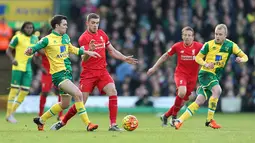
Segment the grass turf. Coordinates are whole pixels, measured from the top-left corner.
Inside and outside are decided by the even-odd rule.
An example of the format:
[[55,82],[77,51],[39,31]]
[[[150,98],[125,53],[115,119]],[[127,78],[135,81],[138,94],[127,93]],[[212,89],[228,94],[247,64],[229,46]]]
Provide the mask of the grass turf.
[[[140,113],[133,114],[139,119],[139,126],[134,132],[111,132],[107,131],[109,122],[107,113],[90,113],[89,116],[92,121],[99,124],[99,129],[93,132],[87,132],[85,127],[78,116],[69,121],[68,125],[58,131],[50,131],[49,129],[52,124],[56,122],[56,118],[54,117],[47,122],[44,132],[38,132],[36,127],[32,120],[32,118],[36,116],[35,114],[16,114],[15,116],[19,122],[18,124],[13,124],[7,123],[4,119],[4,113],[0,112],[1,119],[0,122],[0,143],[7,143],[11,142],[18,143],[30,143],[34,142],[41,143],[69,143],[73,142],[77,143],[82,142],[94,142],[98,143],[102,142],[107,143],[124,143],[128,142],[137,143],[151,143],[164,142],[187,143],[245,143],[254,142],[255,138],[254,131],[255,133],[255,126],[254,124],[255,114],[216,114],[217,122],[221,124],[224,128],[216,130],[204,126],[206,115],[204,114],[197,114],[185,122],[180,130],[176,130],[170,127],[164,128],[161,127],[161,123],[158,116],[154,114],[146,114]],[[127,114],[118,114],[118,122],[121,127],[121,120]]]

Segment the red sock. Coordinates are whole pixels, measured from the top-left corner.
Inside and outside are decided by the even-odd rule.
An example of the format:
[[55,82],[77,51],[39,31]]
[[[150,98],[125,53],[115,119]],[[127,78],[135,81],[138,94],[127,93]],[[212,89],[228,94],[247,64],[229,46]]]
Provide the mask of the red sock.
[[183,99],[181,97],[177,96],[176,95],[175,104],[174,102],[174,107],[172,115],[175,116],[177,116],[177,114],[181,108],[182,107],[182,103]]
[[118,95],[111,95],[113,96],[109,96],[109,105],[108,106],[109,110],[110,124],[111,125],[116,124],[116,121],[118,109],[117,96]]
[[71,119],[77,112],[75,105],[76,104],[73,104],[63,118],[62,123],[66,124],[70,118]]
[[174,109],[174,105],[164,114],[167,118],[172,115]]
[[[59,111],[58,117],[61,117],[63,114],[63,109],[60,113]],[[60,95],[56,95],[58,96],[58,102],[61,102],[61,96]]]
[[47,97],[43,95],[40,95],[40,99],[39,108],[39,116],[42,116],[43,112],[44,114],[44,109],[46,101],[46,99]]

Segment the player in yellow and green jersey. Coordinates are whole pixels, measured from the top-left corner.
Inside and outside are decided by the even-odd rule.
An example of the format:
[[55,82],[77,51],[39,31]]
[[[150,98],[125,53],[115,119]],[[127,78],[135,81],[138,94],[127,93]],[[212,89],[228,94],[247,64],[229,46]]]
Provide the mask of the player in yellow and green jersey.
[[87,54],[91,56],[96,58],[100,58],[100,55],[95,52],[91,51],[85,51],[83,47],[79,48],[76,47],[71,44],[69,36],[66,34],[67,28],[67,18],[62,15],[57,15],[52,18],[51,23],[53,29],[51,33],[45,37],[40,40],[36,45],[28,48],[25,52],[26,55],[31,55],[41,49],[44,49],[46,55],[49,61],[50,65],[50,73],[52,76],[52,81],[56,87],[60,88],[61,102],[55,104],[46,112],[40,117],[34,119],[34,123],[36,123],[38,127],[38,130],[43,130],[43,127],[47,119],[57,114],[64,109],[68,108],[72,97],[74,98],[77,111],[80,116],[82,120],[87,126],[87,131],[92,131],[98,128],[98,125],[91,123],[89,119],[85,108],[82,99],[82,93],[79,89],[73,82],[72,73],[71,62],[69,58],[69,52],[78,55]]
[[175,120],[175,128],[178,129],[182,126],[183,122],[193,115],[198,108],[209,98],[208,107],[208,113],[205,125],[214,129],[218,129],[222,127],[214,121],[214,114],[217,106],[218,100],[222,91],[221,86],[220,88],[219,82],[225,67],[232,53],[237,56],[235,61],[238,63],[248,62],[248,58],[246,54],[239,48],[237,44],[227,39],[226,40],[227,34],[227,28],[225,24],[218,24],[215,29],[215,39],[210,41],[206,42],[196,57],[196,62],[202,66],[199,72],[198,78],[200,86],[197,90],[198,95],[196,99],[186,110],[179,118]]
[[[28,93],[31,85],[32,79],[32,75],[31,62],[32,56],[28,56],[24,54],[24,53],[28,46],[32,46],[38,42],[38,38],[34,35],[33,36],[34,30],[34,26],[32,22],[26,22],[22,25],[21,29],[21,32],[15,35],[12,39],[9,45],[9,47],[6,51],[7,56],[9,57],[12,63],[12,73],[11,86],[8,98],[6,117],[6,120],[11,123],[15,123],[17,122],[13,115],[13,114],[22,102]],[[13,51],[15,51],[15,56],[13,55]]]

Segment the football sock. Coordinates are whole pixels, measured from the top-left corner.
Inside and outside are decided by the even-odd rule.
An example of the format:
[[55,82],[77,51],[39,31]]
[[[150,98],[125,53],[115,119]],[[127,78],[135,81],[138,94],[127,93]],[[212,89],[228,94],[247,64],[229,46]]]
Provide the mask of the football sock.
[[116,121],[118,109],[117,97],[118,99],[117,95],[111,95],[113,96],[109,96],[109,104],[108,106],[109,110],[110,124],[111,125],[117,124],[116,123]]
[[84,123],[87,125],[91,122],[90,121],[87,114],[86,110],[82,101],[80,102],[75,102],[75,106],[77,111],[83,122]]
[[[59,112],[58,116],[61,117],[63,114],[63,110]],[[56,95],[58,96],[58,102],[61,102],[61,96],[60,95]]]
[[194,101],[191,105],[190,104],[184,113],[183,113],[179,119],[182,123],[183,122],[189,118],[190,117],[194,115],[192,114],[194,114],[197,109],[198,111],[199,105],[195,102]]
[[40,97],[39,110],[39,116],[42,116],[43,112],[44,114],[44,109],[46,101],[46,99],[47,97],[41,94]]
[[57,103],[53,105],[48,111],[43,114],[40,118],[41,123],[45,123],[47,119],[48,119],[53,116],[54,116],[58,113],[63,110],[61,106],[60,107],[60,103]]
[[24,98],[28,95],[29,91],[27,90],[20,90],[20,91],[12,107],[12,112],[15,112],[16,110],[19,106],[24,100]]
[[217,106],[218,98],[216,98],[210,97],[208,105],[208,109],[207,122],[211,121],[213,119],[215,111]]
[[15,100],[15,98],[19,91],[19,88],[15,88],[11,87],[8,97],[8,99],[7,108],[6,117],[9,117],[12,112],[12,107]]
[[164,117],[168,117],[167,118],[172,115],[172,113],[174,109],[174,104],[164,115],[166,116]]
[[174,107],[172,114],[173,116],[177,116],[177,114],[181,108],[181,107],[183,100],[181,97],[177,96],[176,96],[175,100]]
[[72,118],[77,112],[75,104],[73,104],[66,114],[65,114],[63,118],[62,123],[65,124],[69,121],[68,120]]

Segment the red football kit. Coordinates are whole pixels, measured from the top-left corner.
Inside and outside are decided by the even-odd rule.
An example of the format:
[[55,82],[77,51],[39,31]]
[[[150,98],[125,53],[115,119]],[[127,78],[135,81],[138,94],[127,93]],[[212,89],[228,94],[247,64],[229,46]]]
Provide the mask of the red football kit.
[[96,47],[94,51],[100,54],[101,58],[97,58],[91,57],[86,61],[82,61],[82,65],[83,69],[80,75],[80,90],[83,92],[87,92],[91,93],[96,86],[101,93],[102,94],[106,94],[103,92],[103,88],[109,83],[114,83],[113,79],[112,78],[106,68],[107,65],[106,60],[106,50],[110,43],[109,39],[105,32],[99,29],[96,33],[92,33],[87,30],[80,36],[79,41],[78,41],[80,46],[84,46],[85,50],[89,50],[89,44],[91,40],[95,40],[94,44],[95,44]]
[[190,46],[186,46],[185,47],[184,42],[179,42],[175,44],[169,49],[168,54],[168,55],[172,56],[173,54],[177,54],[177,66],[175,72],[175,83],[177,88],[180,86],[186,86],[187,88],[187,92],[184,98],[184,100],[186,100],[187,101],[189,96],[196,86],[199,68],[199,64],[195,62],[195,57],[199,52],[203,45],[204,44],[194,41]]

